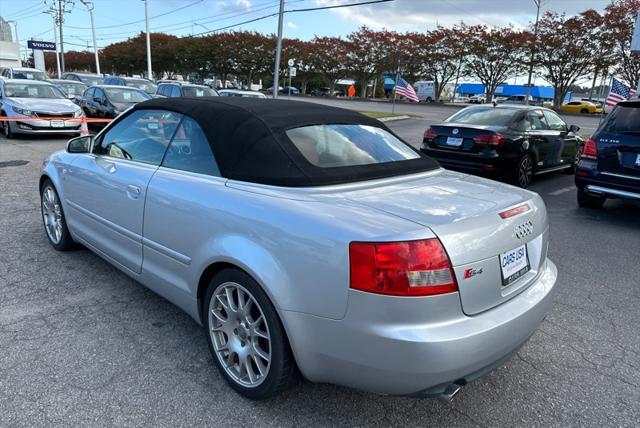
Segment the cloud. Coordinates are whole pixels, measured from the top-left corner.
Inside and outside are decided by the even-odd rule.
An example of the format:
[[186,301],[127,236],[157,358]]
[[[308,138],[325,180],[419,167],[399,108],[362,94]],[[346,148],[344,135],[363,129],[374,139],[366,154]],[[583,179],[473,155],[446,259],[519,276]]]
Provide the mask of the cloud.
[[217,6],[218,10],[223,11],[239,11],[243,9],[250,9],[252,6],[251,0],[222,0],[217,2],[216,6]]
[[287,28],[293,29],[297,29],[298,27],[294,22],[288,21],[287,22]]
[[[517,27],[524,27],[535,19],[536,9],[532,0],[396,0],[391,2],[347,8],[337,8],[332,10],[341,20],[358,25],[365,25],[378,30],[383,28],[399,31],[423,31],[434,28],[438,25],[448,26],[463,22],[472,25],[480,24],[492,26],[513,25]],[[592,0],[553,2],[548,0],[543,2],[542,11],[553,10],[570,14],[575,14],[590,8],[601,10],[608,4],[610,0]],[[346,4],[358,2],[360,0],[316,0],[317,6],[329,6]]]

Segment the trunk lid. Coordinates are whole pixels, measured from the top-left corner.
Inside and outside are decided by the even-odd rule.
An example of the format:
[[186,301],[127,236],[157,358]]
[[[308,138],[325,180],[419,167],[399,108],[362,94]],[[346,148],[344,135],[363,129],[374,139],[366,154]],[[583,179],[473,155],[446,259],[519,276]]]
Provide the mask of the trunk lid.
[[[530,285],[538,273],[546,257],[547,247],[547,216],[544,204],[537,194],[493,181],[446,171],[441,173],[386,188],[356,190],[345,194],[349,200],[411,221],[429,228],[436,234],[444,246],[451,260],[458,284],[463,310],[468,315],[477,314],[509,300]],[[520,249],[520,254],[514,252],[514,257],[523,257],[525,250],[529,268],[528,272],[520,272],[517,278],[507,285],[503,285],[503,275],[501,265],[501,255],[507,257],[516,249]],[[523,204],[530,206],[528,211],[506,219],[500,217],[499,213]]]
[[428,144],[431,148],[444,149],[461,152],[478,153],[487,147],[486,145],[478,144],[473,139],[481,134],[501,134],[508,128],[501,126],[477,125],[446,123],[448,124],[433,125],[431,128],[439,135]]

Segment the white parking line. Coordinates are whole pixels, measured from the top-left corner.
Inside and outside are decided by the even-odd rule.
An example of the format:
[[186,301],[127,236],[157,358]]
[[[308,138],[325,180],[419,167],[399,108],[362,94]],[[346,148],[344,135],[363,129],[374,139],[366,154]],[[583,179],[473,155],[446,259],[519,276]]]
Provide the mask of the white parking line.
[[577,189],[576,188],[575,186],[567,186],[569,187],[562,188],[553,192],[550,192],[549,195],[553,196],[557,196],[564,193]]

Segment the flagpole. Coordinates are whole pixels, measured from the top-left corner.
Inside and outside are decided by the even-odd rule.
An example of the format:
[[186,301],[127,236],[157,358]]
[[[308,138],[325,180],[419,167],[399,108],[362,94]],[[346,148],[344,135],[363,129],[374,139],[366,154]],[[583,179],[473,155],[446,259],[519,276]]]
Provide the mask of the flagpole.
[[398,82],[399,72],[396,72],[396,76],[394,88],[393,93],[392,113],[393,114],[395,114],[396,93]]
[[598,125],[599,127],[601,123],[605,113],[605,108],[607,105],[607,101],[612,88],[613,82],[615,78],[613,74],[611,77],[609,89],[605,98],[603,106],[601,116],[600,114],[599,125]]

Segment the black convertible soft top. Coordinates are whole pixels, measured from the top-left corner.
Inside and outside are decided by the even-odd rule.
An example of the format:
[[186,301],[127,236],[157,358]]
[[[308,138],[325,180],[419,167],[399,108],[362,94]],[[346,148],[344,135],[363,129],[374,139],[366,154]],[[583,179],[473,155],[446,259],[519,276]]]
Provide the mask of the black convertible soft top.
[[152,99],[138,104],[132,110],[151,109],[164,109],[187,115],[196,120],[206,135],[223,177],[236,180],[280,186],[313,186],[335,184],[401,175],[431,170],[439,166],[437,162],[416,151],[421,156],[416,159],[368,165],[327,168],[314,166],[298,151],[286,134],[286,130],[307,125],[326,124],[360,124],[381,128],[392,133],[382,122],[353,111],[307,102],[239,97],[225,97],[195,98],[181,97]]

